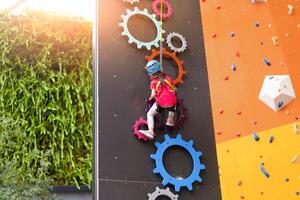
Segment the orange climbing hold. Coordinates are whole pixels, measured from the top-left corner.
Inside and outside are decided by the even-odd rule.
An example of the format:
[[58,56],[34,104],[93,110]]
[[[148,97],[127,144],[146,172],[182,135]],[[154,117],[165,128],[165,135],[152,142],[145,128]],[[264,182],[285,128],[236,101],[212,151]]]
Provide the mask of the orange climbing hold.
[[[185,63],[177,57],[175,52],[170,52],[168,51],[164,48],[162,48],[162,52],[163,56],[171,58],[174,60],[178,68],[178,75],[174,82],[175,85],[182,84],[184,83],[183,78],[183,77],[186,73],[186,72],[183,67],[183,63]],[[153,60],[160,55],[160,51],[158,50],[152,49],[152,53],[150,56],[146,56],[144,57],[149,61]]]

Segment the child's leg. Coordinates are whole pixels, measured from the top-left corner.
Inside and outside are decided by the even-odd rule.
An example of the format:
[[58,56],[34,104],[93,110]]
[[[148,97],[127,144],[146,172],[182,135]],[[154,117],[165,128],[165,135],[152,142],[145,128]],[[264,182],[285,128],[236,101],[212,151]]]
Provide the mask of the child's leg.
[[150,109],[147,114],[147,118],[148,130],[139,130],[139,132],[149,139],[151,139],[151,141],[154,137],[154,116],[158,113],[157,110],[158,108],[156,103],[154,103],[152,107]]
[[166,124],[168,126],[172,126],[173,127],[174,126],[174,122],[175,110],[176,112],[175,107],[169,109],[168,116]]
[[158,110],[157,104],[158,103],[154,103],[150,109],[147,114],[147,122],[149,131],[154,135],[154,117],[157,113],[158,115],[157,108]]

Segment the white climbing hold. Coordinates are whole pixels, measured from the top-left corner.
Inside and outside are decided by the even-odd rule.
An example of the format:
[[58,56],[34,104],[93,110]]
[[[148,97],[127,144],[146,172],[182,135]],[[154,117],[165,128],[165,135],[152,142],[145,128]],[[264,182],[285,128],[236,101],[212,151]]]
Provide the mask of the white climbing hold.
[[293,15],[294,13],[294,9],[293,5],[290,5],[289,3],[288,8],[288,13],[289,15]]
[[293,100],[296,98],[291,80],[289,76],[290,75],[267,75],[264,80],[261,90],[260,89],[259,99],[263,102],[269,107],[276,112],[287,105],[288,104]]
[[291,163],[295,163],[298,159],[298,155],[296,155],[291,159]]
[[250,0],[252,4],[253,2],[253,4],[256,3],[261,2],[265,2],[266,4],[267,0]]
[[294,123],[293,125],[293,129],[296,134],[300,134],[300,129],[297,123]]
[[273,45],[278,46],[278,37],[275,36],[273,37],[272,38]]

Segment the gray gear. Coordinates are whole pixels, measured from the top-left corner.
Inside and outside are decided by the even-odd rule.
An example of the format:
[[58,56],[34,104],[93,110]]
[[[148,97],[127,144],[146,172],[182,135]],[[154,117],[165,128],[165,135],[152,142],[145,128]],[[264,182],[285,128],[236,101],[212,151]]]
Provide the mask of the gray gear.
[[127,2],[131,4],[137,3],[141,2],[138,0],[123,0],[123,2]]
[[172,193],[168,187],[165,189],[161,189],[157,187],[156,186],[156,190],[152,193],[150,193],[152,194],[148,193],[148,198],[149,196],[148,200],[155,200],[160,196],[166,196],[168,197],[172,200],[178,200],[178,195]]
[[[161,37],[162,34],[166,32],[165,31],[161,29],[161,22],[156,19],[156,15],[154,14],[149,14],[147,9],[141,10],[139,10],[136,6],[133,11],[132,11],[128,9],[126,10],[127,14],[125,15],[122,14],[121,17],[123,20],[123,22],[119,23],[119,27],[120,25],[124,30],[121,34],[128,37],[128,42],[129,44],[134,43],[136,44],[138,49],[140,49],[144,46],[148,49],[146,50],[151,50],[151,47],[154,46],[158,48]],[[149,42],[146,42],[140,41],[132,36],[128,29],[128,21],[130,17],[134,16],[135,15],[142,15],[150,19],[154,24],[156,28],[157,32],[157,34],[154,40]]]
[[[169,33],[166,40],[167,43],[169,48],[173,51],[178,52],[176,53],[184,52],[186,50],[187,46],[187,42],[185,38],[180,34],[179,33],[171,32],[173,33]],[[172,43],[172,41],[171,41],[173,37],[176,37],[180,39],[182,44],[183,45],[179,48],[175,47]]]

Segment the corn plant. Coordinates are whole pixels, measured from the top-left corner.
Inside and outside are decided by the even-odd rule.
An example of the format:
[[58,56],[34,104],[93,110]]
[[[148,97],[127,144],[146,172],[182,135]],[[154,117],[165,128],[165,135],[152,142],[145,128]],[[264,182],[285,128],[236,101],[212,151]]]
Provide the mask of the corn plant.
[[[90,185],[92,178],[92,96],[91,45],[91,23],[79,18],[72,18],[37,12],[28,11],[26,15],[18,16],[12,16],[4,13],[0,15],[0,111],[9,116],[12,121],[17,123],[24,137],[18,140],[17,144],[11,146],[9,141],[14,141],[14,138],[8,139],[0,151],[2,155],[1,163],[15,162],[18,173],[53,184],[66,185]],[[47,171],[41,171],[40,169],[42,164],[47,164]],[[0,137],[5,133],[0,130]],[[40,160],[46,157],[46,162]]]

